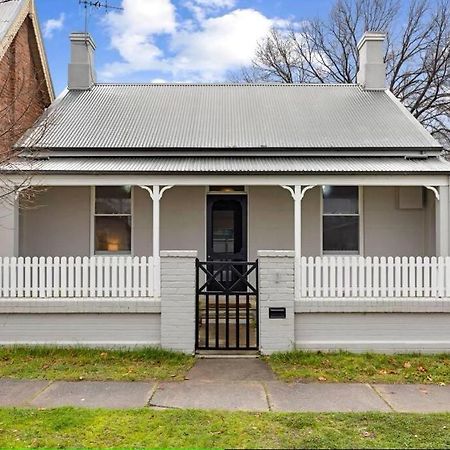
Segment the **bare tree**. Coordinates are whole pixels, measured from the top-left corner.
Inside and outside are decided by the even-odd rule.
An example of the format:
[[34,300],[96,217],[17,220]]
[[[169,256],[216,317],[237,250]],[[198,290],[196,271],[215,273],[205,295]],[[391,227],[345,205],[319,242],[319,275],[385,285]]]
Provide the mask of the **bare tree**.
[[[23,204],[31,203],[37,192],[37,189],[27,189],[31,184],[31,178],[26,169],[30,169],[33,164],[33,149],[37,142],[44,134],[47,124],[46,120],[34,123],[48,104],[50,100],[46,91],[46,84],[43,75],[39,76],[39,72],[28,67],[26,61],[21,61],[16,48],[16,40],[12,38],[4,55],[0,59],[0,202],[4,203],[14,201],[14,197],[20,195]],[[25,132],[30,130],[34,131],[32,141],[27,141],[25,146],[17,147],[15,145]],[[19,163],[19,156],[25,156],[21,159]]]
[[358,70],[357,42],[365,31],[384,31],[388,35],[385,57],[387,68],[387,86],[411,112],[446,148],[450,150],[450,0],[411,0],[405,8],[399,0],[336,0],[328,18],[302,22],[298,24],[294,23],[287,29],[272,29],[270,33],[258,46],[256,54],[250,67],[244,68],[237,78],[246,82],[319,83],[355,83]]

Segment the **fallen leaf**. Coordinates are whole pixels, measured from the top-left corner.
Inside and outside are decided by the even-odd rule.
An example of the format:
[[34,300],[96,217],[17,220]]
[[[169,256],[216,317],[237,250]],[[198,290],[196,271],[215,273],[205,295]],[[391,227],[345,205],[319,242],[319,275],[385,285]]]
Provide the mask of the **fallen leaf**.
[[408,369],[411,368],[411,363],[407,361],[407,362],[404,363],[403,367]]
[[367,431],[363,431],[362,434],[363,437],[368,438],[373,438],[375,437],[375,433]]

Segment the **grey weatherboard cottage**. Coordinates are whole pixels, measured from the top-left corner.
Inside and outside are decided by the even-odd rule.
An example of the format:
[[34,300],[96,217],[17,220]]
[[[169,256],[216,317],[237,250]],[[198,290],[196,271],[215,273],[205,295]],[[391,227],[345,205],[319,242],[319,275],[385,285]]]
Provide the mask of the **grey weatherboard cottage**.
[[257,350],[264,353],[295,348],[321,350],[442,352],[450,349],[449,164],[443,157],[443,149],[385,87],[385,67],[383,61],[383,33],[365,33],[359,44],[360,66],[357,85],[96,84],[94,60],[95,46],[89,34],[72,33],[68,88],[17,145],[23,149],[20,159],[0,170],[19,186],[39,187],[34,208],[22,207],[20,191],[0,208],[0,344],[45,344],[104,346],[158,345],[191,353],[197,350]]

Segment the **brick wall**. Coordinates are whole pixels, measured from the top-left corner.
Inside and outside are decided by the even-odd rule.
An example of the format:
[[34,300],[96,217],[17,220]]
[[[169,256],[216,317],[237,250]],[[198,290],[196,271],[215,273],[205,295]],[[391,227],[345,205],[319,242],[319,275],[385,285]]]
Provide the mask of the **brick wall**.
[[[295,316],[294,307],[294,300],[295,296],[294,287],[294,251],[276,251],[258,250],[259,272],[259,290],[260,312],[260,350],[262,354],[268,354],[279,351],[285,351],[292,350],[295,345],[295,335],[294,320]],[[286,318],[269,318],[269,309],[274,308],[285,308],[286,312]]]
[[31,19],[27,17],[0,62],[0,160],[3,160],[10,151],[12,146],[25,131],[30,128],[46,107],[50,104],[50,100],[46,85],[41,62],[39,56],[37,44]]
[[181,351],[188,354],[195,352],[195,260],[197,256],[197,251],[161,251],[161,345],[163,348]]

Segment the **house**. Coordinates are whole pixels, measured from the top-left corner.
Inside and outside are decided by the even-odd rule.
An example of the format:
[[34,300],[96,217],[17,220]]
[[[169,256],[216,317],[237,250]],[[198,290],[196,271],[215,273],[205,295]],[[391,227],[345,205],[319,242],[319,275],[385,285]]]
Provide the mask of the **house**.
[[68,73],[68,88],[17,145],[23,152],[12,168],[2,167],[2,173],[20,186],[27,176],[29,189],[39,188],[35,208],[21,208],[21,195],[17,192],[12,207],[3,206],[0,246],[0,342],[100,346],[158,345],[187,352],[248,350],[266,353],[287,349],[334,350],[398,352],[404,351],[441,352],[450,349],[449,164],[443,157],[443,149],[385,87],[384,34],[367,32],[359,42],[360,66],[357,85],[103,84],[95,83],[94,42],[86,33],[71,34],[72,55]]
[[36,12],[33,0],[12,0],[7,2],[0,2],[0,161],[4,161],[14,144],[23,133],[28,130],[54,99],[54,93]]

